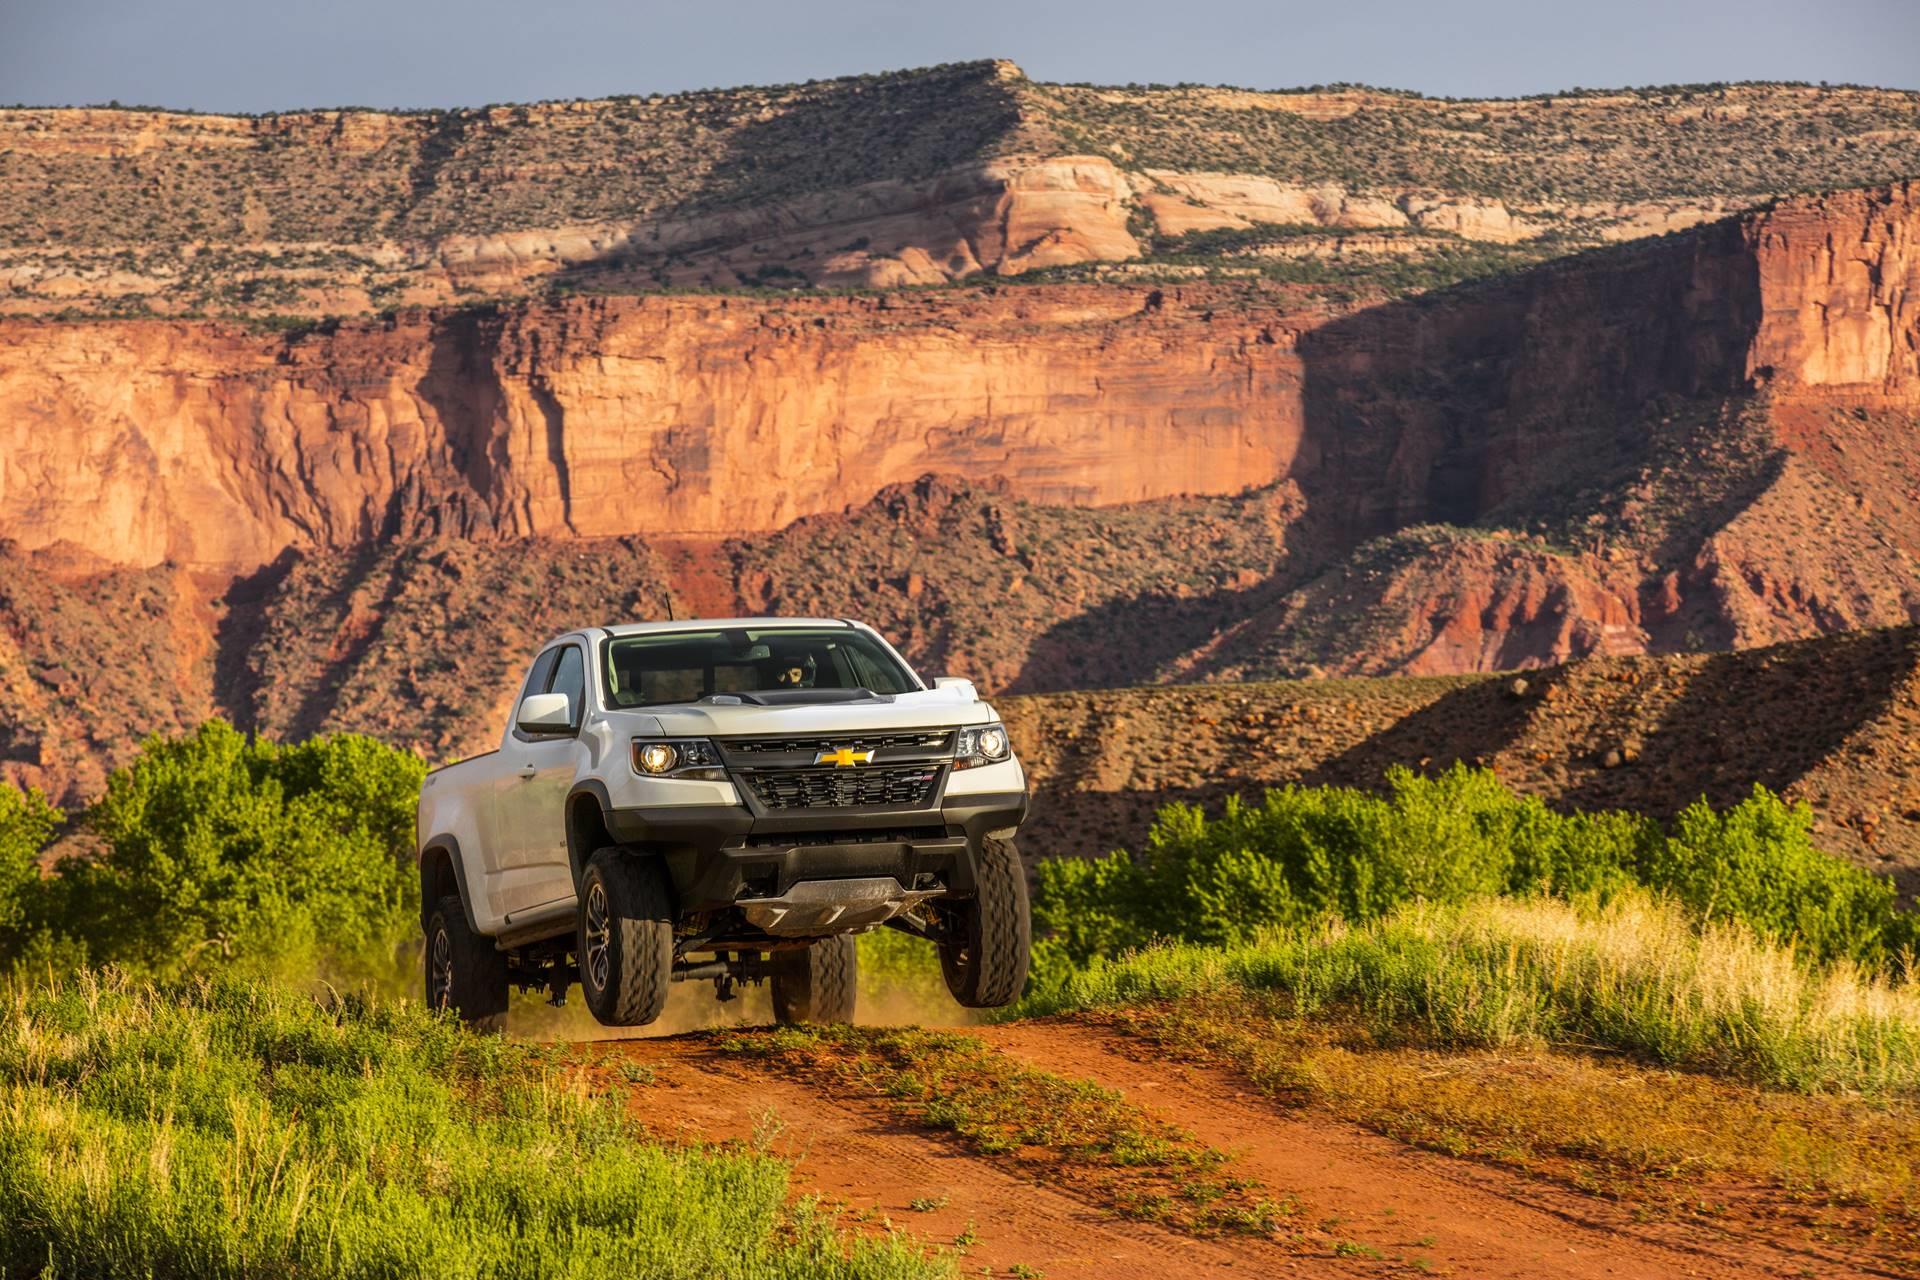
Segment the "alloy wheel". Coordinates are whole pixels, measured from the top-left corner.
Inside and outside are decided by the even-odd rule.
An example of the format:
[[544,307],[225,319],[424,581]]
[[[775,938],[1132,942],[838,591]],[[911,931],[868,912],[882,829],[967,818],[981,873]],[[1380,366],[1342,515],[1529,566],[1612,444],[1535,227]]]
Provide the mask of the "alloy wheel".
[[590,982],[594,990],[605,990],[610,976],[610,931],[607,901],[603,886],[596,880],[588,887],[583,934],[585,943],[585,953],[582,964],[583,980]]
[[453,962],[450,939],[444,926],[436,930],[431,941],[428,969],[428,1005],[434,1009],[444,1009],[450,1006],[453,981]]

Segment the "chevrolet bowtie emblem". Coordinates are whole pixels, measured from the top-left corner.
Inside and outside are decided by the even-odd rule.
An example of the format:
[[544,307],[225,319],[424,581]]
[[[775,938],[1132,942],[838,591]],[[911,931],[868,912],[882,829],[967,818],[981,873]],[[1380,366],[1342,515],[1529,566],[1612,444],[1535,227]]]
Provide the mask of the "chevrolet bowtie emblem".
[[816,753],[815,765],[830,764],[840,768],[870,763],[875,753],[871,750],[856,750],[850,747],[844,747],[834,751],[820,751]]

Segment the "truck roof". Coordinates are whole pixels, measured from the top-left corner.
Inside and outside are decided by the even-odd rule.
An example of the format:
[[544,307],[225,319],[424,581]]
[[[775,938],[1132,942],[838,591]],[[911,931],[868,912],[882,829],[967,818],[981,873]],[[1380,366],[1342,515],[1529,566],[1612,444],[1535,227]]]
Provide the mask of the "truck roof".
[[793,617],[748,617],[744,618],[695,618],[606,625],[602,630],[615,637],[619,637],[679,631],[698,631],[741,628],[764,629],[795,627],[851,628],[853,624],[844,619]]

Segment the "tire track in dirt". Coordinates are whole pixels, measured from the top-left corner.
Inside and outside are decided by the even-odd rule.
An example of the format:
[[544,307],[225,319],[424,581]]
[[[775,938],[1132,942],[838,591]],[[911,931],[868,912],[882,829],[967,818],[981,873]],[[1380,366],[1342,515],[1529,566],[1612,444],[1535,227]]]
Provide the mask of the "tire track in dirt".
[[963,1028],[1001,1052],[1035,1068],[1115,1089],[1136,1106],[1234,1158],[1230,1170],[1299,1205],[1291,1242],[1231,1234],[1199,1239],[1149,1223],[1125,1220],[1009,1156],[982,1156],[956,1137],[900,1116],[881,1098],[829,1096],[810,1082],[784,1076],[767,1060],[726,1052],[702,1034],[597,1042],[596,1058],[639,1063],[654,1072],[654,1083],[631,1090],[633,1114],[665,1141],[745,1141],[793,1163],[795,1192],[819,1195],[875,1228],[884,1222],[946,1249],[968,1233],[961,1273],[1029,1266],[1055,1279],[1168,1280],[1169,1276],[1410,1275],[1422,1272],[1503,1280],[1692,1277],[1864,1277],[1896,1274],[1836,1247],[1769,1237],[1765,1211],[1717,1227],[1695,1221],[1637,1220],[1632,1207],[1496,1165],[1424,1151],[1341,1120],[1276,1104],[1232,1071],[1156,1059],[1150,1047],[1114,1031],[1062,1019]]
[[970,1227],[974,1238],[960,1264],[963,1275],[988,1265],[1001,1276],[1016,1264],[1034,1268],[1053,1280],[1166,1280],[1170,1276],[1334,1276],[1380,1274],[1380,1264],[1332,1257],[1312,1258],[1262,1238],[1230,1235],[1201,1240],[1147,1223],[1123,1220],[1060,1189],[1020,1177],[1017,1159],[979,1157],[957,1139],[898,1117],[879,1101],[831,1098],[749,1060],[714,1049],[704,1039],[672,1037],[604,1042],[596,1057],[641,1063],[655,1071],[654,1084],[632,1089],[632,1113],[662,1140],[747,1141],[795,1164],[795,1190],[873,1214],[937,1246],[949,1247]]
[[1496,1278],[1569,1277],[1851,1277],[1895,1275],[1843,1250],[1801,1248],[1738,1229],[1719,1230],[1696,1223],[1635,1221],[1628,1207],[1490,1164],[1426,1152],[1339,1120],[1285,1110],[1228,1071],[1151,1059],[1152,1048],[1101,1028],[1065,1021],[1035,1021],[971,1028],[969,1033],[1037,1068],[1094,1081],[1125,1094],[1130,1101],[1234,1157],[1240,1173],[1259,1179],[1272,1193],[1298,1195],[1311,1218],[1341,1238],[1378,1250],[1391,1259],[1424,1259],[1443,1273]]

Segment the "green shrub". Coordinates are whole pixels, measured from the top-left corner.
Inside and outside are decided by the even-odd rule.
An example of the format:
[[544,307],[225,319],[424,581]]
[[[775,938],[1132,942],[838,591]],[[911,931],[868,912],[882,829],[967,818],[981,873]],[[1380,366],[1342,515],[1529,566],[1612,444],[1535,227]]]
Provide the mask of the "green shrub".
[[1772,939],[1791,940],[1822,961],[1842,956],[1873,965],[1915,945],[1914,916],[1898,911],[1892,885],[1818,850],[1811,841],[1812,814],[1805,804],[1790,806],[1757,784],[1749,798],[1722,814],[1700,800],[1679,815],[1666,839],[1653,844],[1641,872],[1645,882],[1678,898],[1698,919],[1742,921]]
[[64,813],[50,805],[38,789],[22,790],[0,781],[0,950],[18,944],[18,935],[28,925],[37,905],[32,899],[40,879],[38,860],[53,832],[64,819]]
[[1049,934],[1036,953],[1040,982],[1057,981],[1065,968],[1163,939],[1218,945],[1242,944],[1264,931],[1330,918],[1365,924],[1411,901],[1450,903],[1491,894],[1610,895],[1638,883],[1672,894],[1700,919],[1738,921],[1823,961],[1844,956],[1869,965],[1886,963],[1914,945],[1914,918],[1897,910],[1891,885],[1812,847],[1809,815],[1762,788],[1724,815],[1701,803],[1680,816],[1669,833],[1653,820],[1624,812],[1557,815],[1536,798],[1516,796],[1490,772],[1458,766],[1432,779],[1394,768],[1384,796],[1341,787],[1281,787],[1255,805],[1231,798],[1217,819],[1188,804],[1162,809],[1137,860],[1122,851],[1094,861],[1052,860],[1038,865],[1035,922]]
[[1245,941],[1264,930],[1331,916],[1352,921],[1372,920],[1411,899],[1453,901],[1475,895],[1525,890],[1566,893],[1605,890],[1628,882],[1638,846],[1648,838],[1645,822],[1625,814],[1562,819],[1535,799],[1517,797],[1488,772],[1457,767],[1432,779],[1394,768],[1386,797],[1347,788],[1290,786],[1270,791],[1257,805],[1230,798],[1221,817],[1209,818],[1196,806],[1174,805],[1160,811],[1139,861],[1122,852],[1092,862],[1060,860],[1039,864],[1035,918],[1075,961],[1115,952],[1162,937],[1222,945]]
[[90,958],[161,978],[236,966],[253,972],[305,970],[324,960],[352,978],[391,972],[391,948],[416,927],[418,887],[411,863],[414,810],[425,766],[415,757],[355,734],[321,737],[293,747],[248,738],[218,719],[183,739],[149,739],[133,764],[111,776],[106,794],[85,818],[105,847],[98,858],[63,862],[47,925],[83,943]]

